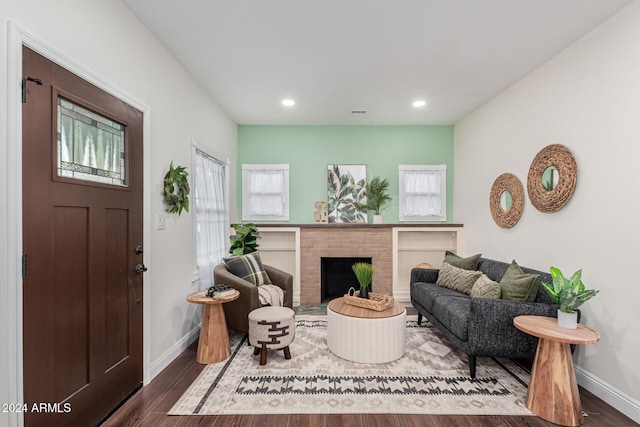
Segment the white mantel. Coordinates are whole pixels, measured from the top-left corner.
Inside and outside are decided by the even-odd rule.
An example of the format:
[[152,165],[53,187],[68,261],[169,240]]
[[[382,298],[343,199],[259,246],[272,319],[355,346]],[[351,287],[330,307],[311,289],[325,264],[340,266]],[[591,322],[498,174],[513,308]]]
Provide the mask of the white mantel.
[[294,305],[318,305],[320,301],[320,269],[322,257],[371,257],[376,270],[374,278],[377,293],[391,294],[400,302],[409,304],[409,281],[411,269],[424,261],[438,267],[442,263],[446,249],[462,254],[462,238],[463,226],[459,224],[304,224],[297,225],[277,224],[257,224],[260,235],[259,248],[263,262],[291,273],[294,277]]

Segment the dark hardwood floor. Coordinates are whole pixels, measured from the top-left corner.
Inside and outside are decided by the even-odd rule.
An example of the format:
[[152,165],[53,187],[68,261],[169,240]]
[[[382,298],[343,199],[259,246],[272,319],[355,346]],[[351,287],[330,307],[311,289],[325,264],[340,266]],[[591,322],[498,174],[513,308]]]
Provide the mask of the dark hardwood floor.
[[[467,426],[484,427],[546,427],[555,425],[534,416],[483,416],[368,414],[258,415],[214,416],[170,416],[166,414],[205,367],[195,361],[197,346],[195,342],[175,360],[148,385],[136,393],[117,411],[105,421],[104,426],[151,426],[155,427],[172,426],[267,426],[290,427],[300,426],[319,427],[332,427],[345,426],[354,427],[375,426],[388,427],[437,426],[448,427]],[[602,427],[616,427],[637,426],[639,425],[584,389],[580,388],[583,411],[587,414],[583,426]]]

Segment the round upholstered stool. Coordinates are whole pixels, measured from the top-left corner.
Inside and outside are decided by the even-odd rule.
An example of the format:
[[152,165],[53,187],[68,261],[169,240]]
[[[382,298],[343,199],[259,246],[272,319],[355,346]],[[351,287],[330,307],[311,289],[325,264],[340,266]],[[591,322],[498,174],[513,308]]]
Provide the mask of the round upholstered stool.
[[249,344],[255,347],[254,355],[260,354],[260,365],[266,364],[267,354],[267,350],[271,349],[274,350],[283,349],[286,360],[291,358],[289,347],[294,338],[295,332],[295,314],[292,309],[285,307],[266,306],[251,311],[248,316],[249,324]]

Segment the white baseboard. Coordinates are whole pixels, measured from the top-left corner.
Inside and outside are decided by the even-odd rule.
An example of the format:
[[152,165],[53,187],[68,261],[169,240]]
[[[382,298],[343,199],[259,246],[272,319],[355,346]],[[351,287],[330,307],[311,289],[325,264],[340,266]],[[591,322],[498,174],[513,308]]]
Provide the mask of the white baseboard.
[[200,327],[199,325],[189,332],[164,353],[164,354],[151,363],[150,376],[149,382],[161,372],[199,337]]
[[575,367],[576,380],[579,385],[639,424],[640,422],[640,403],[629,396],[612,387],[597,377],[579,367]]

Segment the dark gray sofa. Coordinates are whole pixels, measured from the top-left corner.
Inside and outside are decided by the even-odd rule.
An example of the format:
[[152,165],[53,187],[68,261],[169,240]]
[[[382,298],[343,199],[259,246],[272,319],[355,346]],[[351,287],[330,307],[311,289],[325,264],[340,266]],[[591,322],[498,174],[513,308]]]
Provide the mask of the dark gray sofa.
[[[430,269],[414,268],[411,273],[410,292],[411,303],[418,312],[418,324],[425,317],[453,344],[465,352],[469,357],[470,377],[475,378],[476,356],[501,357],[516,359],[534,359],[538,339],[516,329],[513,325],[513,318],[519,315],[538,315],[557,318],[557,306],[548,295],[540,283],[538,283],[538,292],[534,302],[518,302],[498,299],[480,298],[472,298],[466,294],[436,285],[439,269]],[[478,270],[483,272],[492,280],[499,282],[510,264],[481,257],[478,263]],[[524,273],[540,274],[540,280],[548,283],[552,281],[550,274],[528,268],[520,267]]]

